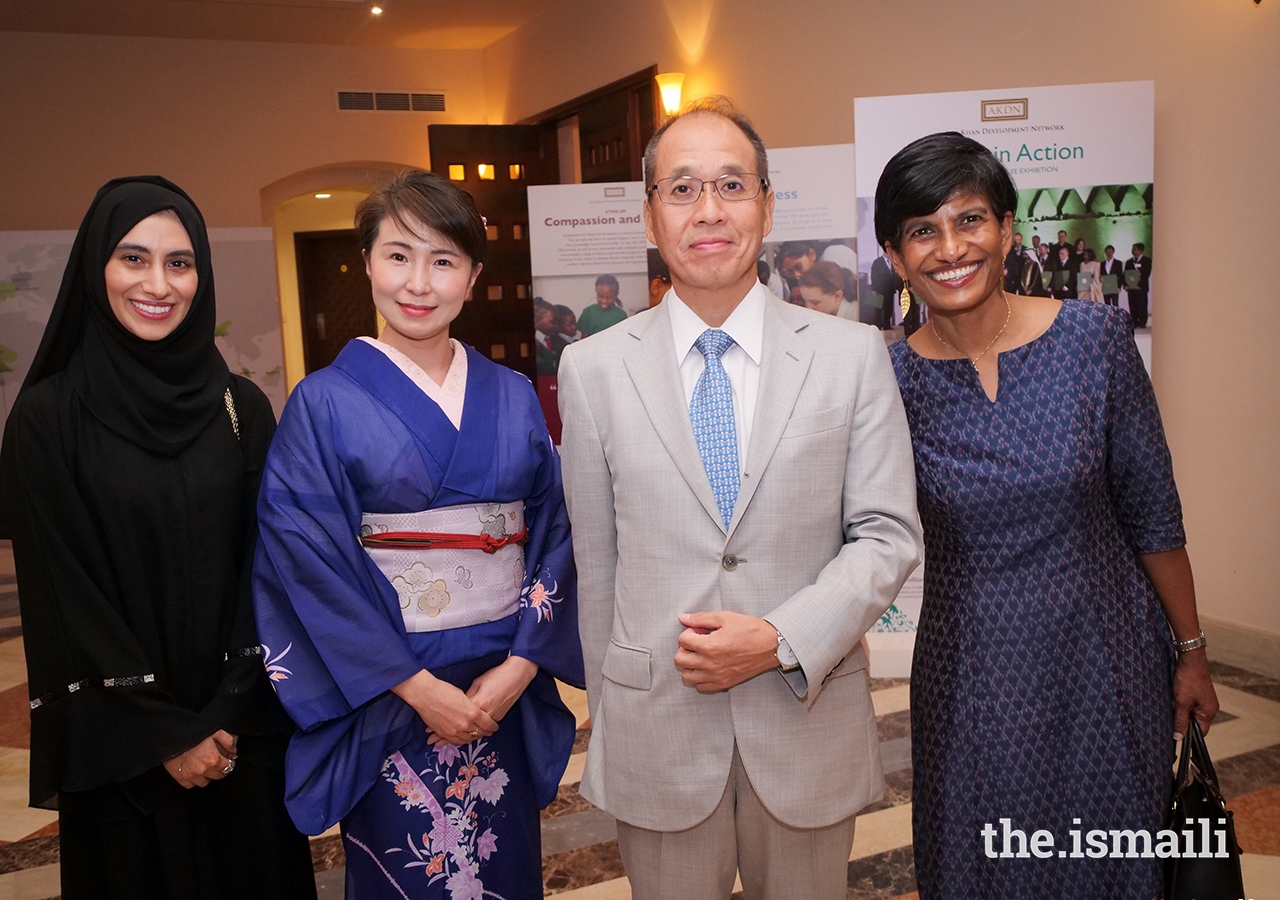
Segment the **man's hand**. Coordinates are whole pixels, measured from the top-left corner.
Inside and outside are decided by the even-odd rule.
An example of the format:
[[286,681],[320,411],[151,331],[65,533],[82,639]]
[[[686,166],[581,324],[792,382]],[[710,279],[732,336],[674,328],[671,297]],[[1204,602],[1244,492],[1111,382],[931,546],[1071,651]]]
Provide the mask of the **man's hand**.
[[771,624],[763,619],[727,611],[680,614],[678,619],[686,629],[678,638],[679,649],[674,658],[675,665],[681,672],[684,683],[706,693],[726,690],[777,666],[778,631]]

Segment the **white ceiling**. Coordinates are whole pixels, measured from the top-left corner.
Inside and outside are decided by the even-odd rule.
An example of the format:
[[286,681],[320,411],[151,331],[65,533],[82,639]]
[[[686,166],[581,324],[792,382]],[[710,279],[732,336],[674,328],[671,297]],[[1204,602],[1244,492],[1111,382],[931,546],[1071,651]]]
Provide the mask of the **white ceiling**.
[[13,31],[321,44],[381,46],[421,49],[479,49],[504,36],[555,3],[551,0],[378,0],[384,11],[379,17],[370,13],[375,0],[0,0],[0,31]]

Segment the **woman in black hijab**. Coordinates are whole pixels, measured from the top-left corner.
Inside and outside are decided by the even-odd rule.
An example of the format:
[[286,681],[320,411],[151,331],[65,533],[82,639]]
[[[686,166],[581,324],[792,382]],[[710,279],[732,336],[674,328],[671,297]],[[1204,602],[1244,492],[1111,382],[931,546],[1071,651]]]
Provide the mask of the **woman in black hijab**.
[[63,898],[315,898],[307,840],[291,824],[284,807],[283,755],[291,727],[267,679],[254,624],[248,578],[256,539],[255,500],[275,420],[266,397],[249,380],[231,375],[214,344],[215,298],[207,232],[200,214],[184,191],[157,176],[113,180],[100,190],[80,227],[43,340],[8,419],[0,459],[0,532],[13,538],[31,699],[30,803],[59,810]]

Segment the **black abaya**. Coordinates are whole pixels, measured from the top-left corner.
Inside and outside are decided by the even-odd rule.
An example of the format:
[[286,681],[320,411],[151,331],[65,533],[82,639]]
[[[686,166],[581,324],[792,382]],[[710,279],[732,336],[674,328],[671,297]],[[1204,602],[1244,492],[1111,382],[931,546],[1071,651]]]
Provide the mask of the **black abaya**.
[[[103,189],[82,226],[37,364],[9,416],[0,457],[0,499],[15,555],[31,698],[31,803],[61,809],[63,897],[206,899],[315,897],[307,839],[292,827],[283,806],[283,754],[292,727],[266,677],[253,619],[249,577],[256,536],[255,502],[275,419],[269,403],[252,381],[229,375],[212,341],[213,293],[204,225],[186,197],[159,180],[117,182]],[[201,282],[187,316],[170,336],[145,343],[123,331],[106,305],[101,275],[107,256],[132,225],[161,208],[175,208],[193,242]],[[202,788],[182,789],[161,765],[221,729],[240,736],[236,771]],[[229,386],[240,434],[222,398]],[[175,368],[164,350],[190,364]]]

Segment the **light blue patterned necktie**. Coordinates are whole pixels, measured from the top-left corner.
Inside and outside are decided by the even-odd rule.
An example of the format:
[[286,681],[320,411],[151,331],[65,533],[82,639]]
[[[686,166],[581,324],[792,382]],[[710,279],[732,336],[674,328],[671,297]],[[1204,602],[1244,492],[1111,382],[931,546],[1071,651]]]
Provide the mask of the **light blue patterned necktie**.
[[725,331],[707,328],[694,343],[705,359],[705,367],[694,388],[690,404],[690,418],[701,458],[726,529],[730,524],[740,485],[740,472],[731,382],[720,358],[735,342]]

